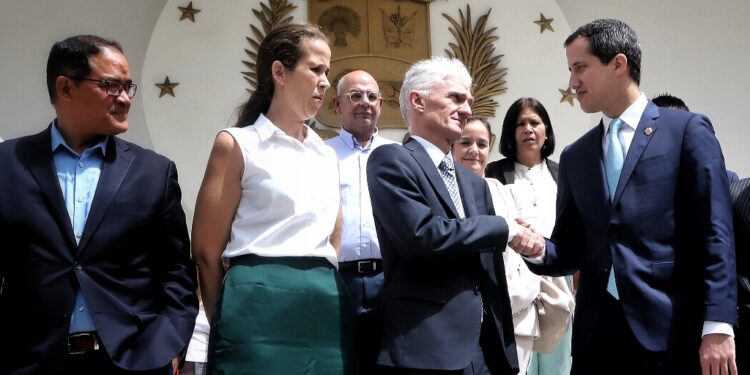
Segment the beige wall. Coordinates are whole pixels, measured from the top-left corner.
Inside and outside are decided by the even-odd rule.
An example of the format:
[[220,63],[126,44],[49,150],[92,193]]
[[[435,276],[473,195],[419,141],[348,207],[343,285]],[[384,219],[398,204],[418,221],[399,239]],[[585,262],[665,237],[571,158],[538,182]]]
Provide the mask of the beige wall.
[[[177,162],[185,197],[184,204],[190,216],[211,143],[216,131],[231,124],[234,109],[246,99],[245,85],[240,74],[250,23],[256,21],[250,10],[258,7],[259,0],[194,1],[194,7],[204,9],[197,16],[197,24],[179,20],[178,7],[188,2],[175,0],[33,0],[0,0],[0,114],[0,136],[6,139],[39,131],[55,116],[47,99],[44,75],[46,57],[52,43],[67,36],[82,33],[92,33],[116,39],[122,43],[129,61],[133,78],[140,86],[131,110],[130,129],[125,138],[165,154]],[[729,167],[745,177],[750,176],[750,166],[745,148],[750,141],[750,128],[742,122],[750,77],[742,69],[750,64],[750,23],[745,21],[750,14],[750,4],[744,0],[709,2],[698,0],[677,0],[616,2],[612,0],[488,0],[471,2],[473,19],[492,8],[490,23],[497,28],[496,52],[505,55],[502,65],[509,68],[507,93],[496,98],[501,105],[493,125],[497,134],[505,108],[520,96],[536,96],[548,107],[558,138],[557,158],[562,148],[598,122],[598,116],[582,114],[579,107],[559,102],[558,88],[567,88],[568,77],[562,43],[572,29],[592,19],[604,17],[620,18],[632,25],[640,35],[644,53],[642,90],[650,97],[666,90],[683,98],[694,111],[706,113],[713,121]],[[465,1],[437,0],[430,4],[433,54],[442,54],[452,36],[447,31],[448,24],[441,12],[458,19],[458,9],[465,9]],[[161,81],[166,74],[179,83],[176,97],[159,98],[154,82]],[[538,26],[532,23],[541,12],[554,19],[555,32],[539,34]],[[295,19],[306,20],[307,1],[296,1]],[[402,132],[386,131],[386,136],[399,140]],[[494,149],[492,158],[500,157]]]

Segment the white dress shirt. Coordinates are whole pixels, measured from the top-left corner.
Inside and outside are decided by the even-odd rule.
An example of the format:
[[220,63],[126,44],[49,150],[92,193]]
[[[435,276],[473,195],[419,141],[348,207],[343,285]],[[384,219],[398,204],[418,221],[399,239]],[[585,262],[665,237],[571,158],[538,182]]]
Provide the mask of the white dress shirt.
[[334,150],[339,161],[340,186],[343,217],[343,227],[339,262],[345,262],[366,259],[381,259],[381,255],[373,218],[372,209],[367,181],[366,165],[371,152],[383,144],[397,143],[384,138],[375,133],[366,147],[362,146],[351,133],[342,128],[338,136],[324,142]]
[[244,169],[241,181],[241,199],[233,220],[229,242],[222,255],[224,259],[247,254],[253,254],[270,257],[291,256],[326,257],[333,265],[338,266],[336,252],[330,241],[340,206],[338,163],[334,153],[313,130],[306,126],[307,134],[303,142],[289,136],[263,115],[260,116],[254,125],[242,128],[230,128],[222,130],[232,135],[242,150]]

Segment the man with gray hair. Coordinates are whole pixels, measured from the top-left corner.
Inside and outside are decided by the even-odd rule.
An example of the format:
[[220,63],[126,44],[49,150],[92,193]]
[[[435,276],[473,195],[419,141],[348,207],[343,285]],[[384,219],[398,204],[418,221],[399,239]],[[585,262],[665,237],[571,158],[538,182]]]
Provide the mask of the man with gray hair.
[[[406,74],[400,94],[401,110],[412,137],[403,145],[384,145],[373,152],[368,162],[367,173],[375,223],[385,270],[385,282],[381,293],[382,319],[380,346],[377,360],[381,374],[512,374],[518,372],[512,319],[503,264],[502,253],[509,241],[531,253],[541,251],[543,238],[529,229],[495,215],[486,182],[460,165],[454,165],[450,149],[453,142],[461,138],[465,118],[471,114],[471,78],[465,66],[458,60],[437,57],[415,63]],[[526,241],[520,245],[514,238],[519,232]]]

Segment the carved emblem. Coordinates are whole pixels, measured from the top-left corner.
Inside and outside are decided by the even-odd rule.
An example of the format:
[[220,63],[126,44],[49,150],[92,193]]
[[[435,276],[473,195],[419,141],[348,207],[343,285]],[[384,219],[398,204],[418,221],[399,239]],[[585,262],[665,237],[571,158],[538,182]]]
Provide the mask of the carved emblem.
[[385,41],[389,47],[400,48],[402,43],[409,47],[412,47],[412,43],[415,35],[414,22],[418,11],[416,9],[410,16],[406,17],[401,15],[401,7],[398,5],[396,13],[388,14],[381,8],[382,24]]
[[401,130],[405,127],[399,108],[399,97],[403,76],[413,62],[431,57],[429,23],[429,0],[410,1],[400,0],[309,0],[308,20],[317,20],[331,42],[332,55],[330,77],[332,88],[327,90],[324,105],[318,112],[316,118],[316,128],[323,130],[327,127],[336,129],[341,126],[339,116],[335,113],[332,103],[333,97],[337,94],[335,89],[340,77],[353,70],[365,70],[377,80],[383,99],[383,104],[378,124],[381,129],[396,128]]
[[345,47],[348,45],[346,39],[346,32],[358,37],[361,30],[361,23],[359,15],[353,9],[343,6],[338,5],[325,10],[318,20],[318,23],[324,31],[331,32],[335,35],[334,46],[339,47]]

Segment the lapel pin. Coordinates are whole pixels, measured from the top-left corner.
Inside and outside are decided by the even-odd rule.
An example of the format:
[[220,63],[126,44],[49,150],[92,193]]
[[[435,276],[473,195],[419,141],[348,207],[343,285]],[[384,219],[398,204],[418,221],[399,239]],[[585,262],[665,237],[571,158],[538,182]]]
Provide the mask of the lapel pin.
[[648,127],[644,129],[644,133],[646,136],[650,136],[653,132],[653,128],[649,127]]

